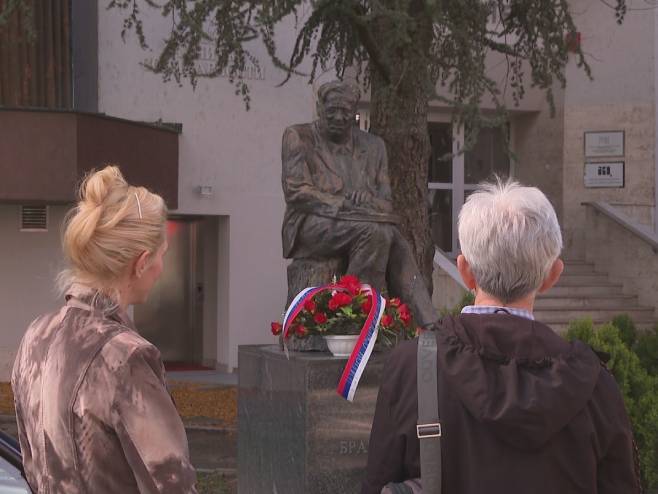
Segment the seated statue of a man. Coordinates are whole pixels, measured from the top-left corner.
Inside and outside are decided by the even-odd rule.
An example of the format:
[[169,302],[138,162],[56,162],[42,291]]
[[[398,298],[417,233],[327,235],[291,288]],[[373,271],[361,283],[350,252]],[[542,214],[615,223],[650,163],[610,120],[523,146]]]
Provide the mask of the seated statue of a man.
[[399,296],[410,305],[419,326],[428,326],[438,319],[438,314],[432,305],[429,293],[418,270],[410,246],[397,227],[400,220],[393,210],[386,149],[383,139],[361,130],[354,124],[360,94],[356,86],[338,81],[322,84],[318,91],[317,104],[318,121],[307,124],[293,125],[285,130],[282,147],[283,189],[287,205],[282,230],[284,258],[307,258],[318,259],[339,257],[347,261],[347,273],[353,274],[381,291],[388,286],[391,292]]

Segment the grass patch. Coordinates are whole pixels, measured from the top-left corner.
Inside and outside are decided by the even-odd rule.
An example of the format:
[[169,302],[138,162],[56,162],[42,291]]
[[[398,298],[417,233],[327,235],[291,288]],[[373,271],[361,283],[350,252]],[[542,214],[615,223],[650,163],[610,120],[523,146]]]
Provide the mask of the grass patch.
[[[233,387],[215,387],[209,388],[199,384],[178,382],[172,382],[169,387],[181,417],[185,418],[204,417],[217,420],[227,425],[235,425],[237,420],[237,389]],[[13,393],[9,382],[0,382],[0,415],[15,415]]]
[[11,388],[10,383],[6,382],[0,382],[0,414],[5,415],[13,415],[15,414],[13,394]]
[[236,387],[208,387],[200,384],[179,382],[170,382],[169,387],[171,393],[181,417],[186,418],[203,417],[217,420],[226,425],[235,425],[237,421],[237,391]]
[[231,488],[231,486],[224,474],[213,472],[203,472],[197,474],[197,486],[198,494],[232,494],[237,491]]

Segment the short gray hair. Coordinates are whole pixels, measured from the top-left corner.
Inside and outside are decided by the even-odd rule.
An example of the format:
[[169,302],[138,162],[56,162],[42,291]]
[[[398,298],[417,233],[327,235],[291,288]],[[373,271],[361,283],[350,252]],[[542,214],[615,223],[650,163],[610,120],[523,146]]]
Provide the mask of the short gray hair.
[[503,181],[499,179],[494,183],[481,184],[476,192],[469,196],[459,215],[458,230],[462,252],[469,264],[478,286],[485,292],[506,303],[515,301],[537,290],[549,273],[551,266],[558,257],[562,248],[562,236],[554,209],[544,194],[537,188],[523,186],[511,180]]

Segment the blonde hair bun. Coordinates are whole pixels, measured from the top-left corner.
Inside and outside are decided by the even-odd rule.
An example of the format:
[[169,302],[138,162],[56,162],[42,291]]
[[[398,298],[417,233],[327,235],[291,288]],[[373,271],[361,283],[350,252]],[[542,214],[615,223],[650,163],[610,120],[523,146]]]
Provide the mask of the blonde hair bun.
[[83,181],[79,189],[79,201],[90,205],[97,206],[101,205],[111,192],[120,190],[129,186],[118,167],[110,165],[97,172],[87,175]]
[[63,250],[70,264],[66,282],[59,281],[64,285],[77,281],[106,292],[120,277],[133,260],[145,251],[154,252],[165,241],[165,227],[167,216],[166,206],[162,198],[143,187],[135,187],[128,184],[118,166],[110,165],[98,171],[92,171],[85,177],[78,190],[79,203],[70,211],[63,236]]

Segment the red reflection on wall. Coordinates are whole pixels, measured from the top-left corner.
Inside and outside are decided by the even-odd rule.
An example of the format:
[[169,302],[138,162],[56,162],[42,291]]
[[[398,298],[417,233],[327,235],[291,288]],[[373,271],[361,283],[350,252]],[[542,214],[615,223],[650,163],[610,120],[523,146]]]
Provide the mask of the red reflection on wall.
[[178,222],[174,221],[167,221],[166,227],[167,233],[167,238],[171,238],[178,234],[180,230],[180,225]]

